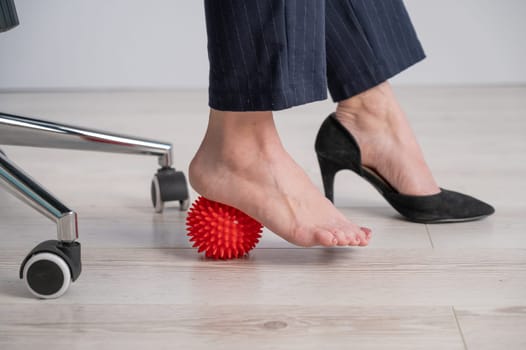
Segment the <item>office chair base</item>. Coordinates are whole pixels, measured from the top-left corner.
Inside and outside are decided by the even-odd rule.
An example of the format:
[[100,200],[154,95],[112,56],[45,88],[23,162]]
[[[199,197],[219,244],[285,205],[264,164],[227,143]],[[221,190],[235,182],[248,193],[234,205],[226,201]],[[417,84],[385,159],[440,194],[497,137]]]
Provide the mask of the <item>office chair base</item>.
[[38,298],[45,299],[51,299],[60,297],[67,291],[71,283],[77,279],[81,272],[81,255],[79,242],[66,242],[55,240],[49,240],[41,243],[34,248],[26,257],[22,263],[20,269],[20,278],[24,280],[29,291]]
[[[32,118],[0,113],[0,142],[4,145],[39,147],[132,154],[156,156],[161,167],[153,177],[151,188],[152,203],[157,213],[162,212],[166,202],[179,201],[181,210],[187,210],[190,203],[187,184],[184,173],[173,168],[172,145],[168,143],[68,125]],[[11,193],[56,223],[57,227],[57,240],[42,242],[25,258],[20,270],[20,278],[24,279],[29,290],[38,298],[57,298],[67,290],[70,283],[78,278],[81,269],[80,252],[80,245],[77,241],[78,236],[77,214],[33,179],[2,152],[0,152],[0,187],[4,187]]]

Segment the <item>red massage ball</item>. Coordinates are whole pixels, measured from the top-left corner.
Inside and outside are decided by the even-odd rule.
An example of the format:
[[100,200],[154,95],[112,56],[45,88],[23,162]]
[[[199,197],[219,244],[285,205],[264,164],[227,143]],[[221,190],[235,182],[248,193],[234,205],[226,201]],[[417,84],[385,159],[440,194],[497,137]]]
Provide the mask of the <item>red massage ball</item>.
[[256,246],[261,236],[262,226],[259,222],[237,209],[221,203],[209,200],[203,197],[199,197],[193,204],[188,213],[186,223],[189,237],[194,247],[198,247],[198,252],[205,252],[206,257],[218,259],[227,259],[238,258],[243,256]]

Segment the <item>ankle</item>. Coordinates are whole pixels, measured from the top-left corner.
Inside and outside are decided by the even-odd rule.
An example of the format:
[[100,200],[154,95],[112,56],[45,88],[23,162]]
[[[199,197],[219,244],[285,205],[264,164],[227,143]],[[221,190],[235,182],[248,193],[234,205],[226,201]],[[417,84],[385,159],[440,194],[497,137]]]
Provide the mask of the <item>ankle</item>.
[[229,168],[231,170],[239,170],[253,166],[262,161],[267,160],[284,150],[275,126],[271,112],[227,112],[211,110],[208,127],[205,136],[191,164],[192,168],[215,167]]
[[385,82],[348,99],[338,102],[335,114],[337,119],[352,132],[371,132],[388,131],[395,134],[405,117],[404,113],[398,103],[389,83]]
[[344,114],[353,114],[359,117],[365,115],[369,115],[377,118],[384,117],[390,109],[394,96],[389,84],[384,82],[359,94],[338,102],[338,110]]
[[213,143],[215,147],[228,149],[243,147],[241,146],[259,147],[263,148],[274,143],[279,142],[279,138],[273,118],[272,112],[268,111],[262,112],[230,112],[211,109],[207,131],[204,140]]

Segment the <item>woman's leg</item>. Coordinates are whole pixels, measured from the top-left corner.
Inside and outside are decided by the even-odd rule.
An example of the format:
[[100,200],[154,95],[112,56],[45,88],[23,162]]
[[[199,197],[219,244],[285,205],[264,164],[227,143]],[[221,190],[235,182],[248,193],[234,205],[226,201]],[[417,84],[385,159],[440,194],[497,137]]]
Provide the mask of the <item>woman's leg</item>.
[[434,194],[440,191],[425,161],[415,136],[390,86],[386,80],[425,57],[424,53],[401,0],[370,1],[366,0],[332,0],[326,2],[327,50],[327,66],[329,89],[333,98],[338,104],[336,110],[337,119],[353,134],[360,146],[363,164],[376,170],[394,187],[403,194],[420,195]]
[[241,0],[205,0],[210,64],[210,80],[209,103],[211,107],[208,129],[200,147],[190,165],[189,177],[192,188],[207,198],[233,206],[253,217],[269,229],[292,243],[303,246],[324,245],[367,245],[371,232],[351,222],[326,199],[284,149],[275,127],[271,111],[326,98],[324,19],[324,1],[268,0],[249,1]]

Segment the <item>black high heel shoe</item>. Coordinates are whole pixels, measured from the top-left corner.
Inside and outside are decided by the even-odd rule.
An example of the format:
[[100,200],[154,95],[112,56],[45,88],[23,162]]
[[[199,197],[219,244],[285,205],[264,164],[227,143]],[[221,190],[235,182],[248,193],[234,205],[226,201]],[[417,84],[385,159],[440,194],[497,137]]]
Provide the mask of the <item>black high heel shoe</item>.
[[360,149],[357,142],[348,130],[331,114],[322,124],[316,138],[315,148],[321,171],[325,194],[329,200],[334,201],[334,179],[337,172],[344,169],[352,170],[374,186],[395,210],[411,221],[422,223],[437,223],[467,221],[479,219],[493,214],[495,210],[492,206],[473,197],[460,193],[441,188],[441,192],[431,195],[418,196],[401,194],[377,172],[362,165]]

